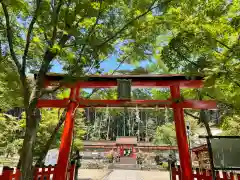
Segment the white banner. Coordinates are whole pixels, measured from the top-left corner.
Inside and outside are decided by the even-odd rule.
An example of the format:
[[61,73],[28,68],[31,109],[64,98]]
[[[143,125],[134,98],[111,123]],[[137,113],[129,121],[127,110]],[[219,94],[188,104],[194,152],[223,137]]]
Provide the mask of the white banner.
[[57,149],[53,149],[49,150],[46,156],[44,165],[47,166],[52,165],[53,166],[57,164],[58,156],[59,154],[59,150]]

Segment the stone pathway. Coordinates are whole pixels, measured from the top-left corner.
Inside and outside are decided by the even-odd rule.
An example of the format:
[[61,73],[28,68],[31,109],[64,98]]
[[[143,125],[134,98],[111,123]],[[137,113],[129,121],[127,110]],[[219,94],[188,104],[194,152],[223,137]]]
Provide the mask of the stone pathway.
[[106,180],[143,180],[143,179],[138,171],[132,170],[115,170],[107,177],[103,179]]
[[147,171],[129,170],[113,170],[113,172],[108,176],[103,179],[104,180],[170,180],[169,175],[169,173],[164,171]]
[[101,180],[105,178],[103,177],[106,177],[110,172],[111,174],[111,170],[103,169],[80,169],[79,172],[78,179],[81,180],[88,180],[86,179],[95,180]]

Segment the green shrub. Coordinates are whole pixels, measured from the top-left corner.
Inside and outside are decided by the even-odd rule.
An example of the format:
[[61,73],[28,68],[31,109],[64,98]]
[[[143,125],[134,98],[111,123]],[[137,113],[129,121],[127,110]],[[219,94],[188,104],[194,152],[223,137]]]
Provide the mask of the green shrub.
[[168,167],[168,163],[167,162],[163,162],[160,166],[162,168],[167,169]]

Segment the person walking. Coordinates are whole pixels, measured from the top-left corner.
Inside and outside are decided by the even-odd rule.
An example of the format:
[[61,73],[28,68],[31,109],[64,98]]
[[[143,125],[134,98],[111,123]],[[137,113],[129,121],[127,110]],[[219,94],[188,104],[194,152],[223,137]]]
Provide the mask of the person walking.
[[81,157],[79,150],[76,150],[76,151],[73,157],[73,162],[75,162],[76,163],[74,177],[75,180],[78,180],[78,171],[81,166],[82,155]]
[[168,170],[170,174],[170,180],[172,180],[172,173],[171,168],[175,166],[176,162],[176,158],[171,155],[173,154],[169,154],[168,161]]

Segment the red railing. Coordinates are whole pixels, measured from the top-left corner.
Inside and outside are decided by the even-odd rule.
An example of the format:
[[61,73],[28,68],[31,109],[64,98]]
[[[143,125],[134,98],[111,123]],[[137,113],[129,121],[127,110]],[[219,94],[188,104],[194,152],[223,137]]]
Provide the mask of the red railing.
[[[53,176],[55,171],[55,167],[53,166],[48,166],[50,167],[36,168],[36,170],[34,176],[34,180],[48,180],[52,179]],[[15,169],[14,171],[14,168],[4,167],[2,173],[1,175],[0,173],[0,180],[20,180],[20,171],[19,169]],[[75,164],[72,164],[68,171],[68,175],[67,180],[73,180],[74,178]]]
[[[193,180],[212,180],[212,178],[211,171],[209,170],[204,169],[200,170],[199,168],[195,168],[197,169],[193,170]],[[235,173],[231,172],[223,171],[216,171],[216,180],[240,180],[240,174]],[[181,179],[181,174],[180,167],[172,167],[171,172],[172,180],[183,180],[185,179]]]

